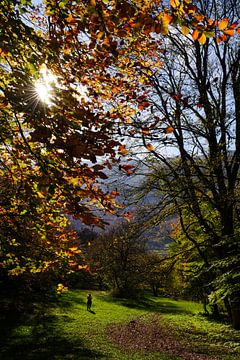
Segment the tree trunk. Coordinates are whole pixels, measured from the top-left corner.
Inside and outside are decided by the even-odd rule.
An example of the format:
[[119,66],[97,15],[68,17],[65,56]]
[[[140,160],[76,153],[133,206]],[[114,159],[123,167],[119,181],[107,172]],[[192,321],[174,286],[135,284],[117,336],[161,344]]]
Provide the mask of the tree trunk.
[[240,296],[236,297],[231,301],[231,310],[232,324],[235,330],[240,330]]
[[213,304],[211,305],[212,309],[212,314],[214,318],[219,318],[219,312],[218,305],[217,304]]
[[232,322],[232,316],[231,305],[227,296],[224,300],[224,302],[228,315],[230,321]]
[[153,296],[154,295],[156,297],[158,297],[158,287],[156,285],[152,285]]

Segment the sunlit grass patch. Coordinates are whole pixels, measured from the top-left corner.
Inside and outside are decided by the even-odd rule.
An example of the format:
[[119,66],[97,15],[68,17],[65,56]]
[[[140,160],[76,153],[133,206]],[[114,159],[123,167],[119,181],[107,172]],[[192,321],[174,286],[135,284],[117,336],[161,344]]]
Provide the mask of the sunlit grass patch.
[[157,352],[147,352],[142,349],[131,351],[120,347],[109,338],[107,329],[114,324],[128,324],[133,320],[140,318],[147,325],[151,321],[153,314],[159,315],[160,326],[170,326],[172,332],[181,343],[191,347],[197,352],[221,356],[225,360],[240,360],[239,348],[240,340],[240,333],[223,323],[211,321],[199,314],[202,310],[201,304],[180,300],[176,301],[166,298],[156,298],[149,296],[139,300],[115,299],[105,292],[92,291],[93,298],[92,313],[86,310],[87,291],[70,291],[59,297],[58,302],[49,307],[45,306],[34,313],[23,318],[13,326],[1,324],[3,336],[1,337],[0,358],[4,360],[31,360],[52,360],[75,359],[73,360],[102,359],[109,360],[113,359],[134,360],[178,360],[178,357]]

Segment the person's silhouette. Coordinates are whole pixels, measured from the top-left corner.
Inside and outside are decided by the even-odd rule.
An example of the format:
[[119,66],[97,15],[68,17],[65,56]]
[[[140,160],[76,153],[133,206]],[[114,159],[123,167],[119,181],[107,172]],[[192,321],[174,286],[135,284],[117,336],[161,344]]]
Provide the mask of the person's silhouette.
[[90,294],[88,294],[87,299],[87,311],[90,311],[91,310],[92,302],[92,295]]

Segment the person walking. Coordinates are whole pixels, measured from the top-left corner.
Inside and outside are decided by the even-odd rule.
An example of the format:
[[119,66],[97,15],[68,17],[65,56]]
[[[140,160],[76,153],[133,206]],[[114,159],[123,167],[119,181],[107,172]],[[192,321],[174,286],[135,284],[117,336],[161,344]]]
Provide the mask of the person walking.
[[87,311],[90,311],[91,310],[92,302],[92,295],[90,294],[88,294],[87,299]]

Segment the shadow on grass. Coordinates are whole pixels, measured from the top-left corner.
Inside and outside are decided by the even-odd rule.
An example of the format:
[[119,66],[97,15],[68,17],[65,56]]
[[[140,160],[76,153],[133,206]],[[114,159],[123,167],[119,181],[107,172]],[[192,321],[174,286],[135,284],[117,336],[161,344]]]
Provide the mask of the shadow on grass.
[[97,351],[93,351],[86,346],[83,339],[66,336],[58,330],[58,321],[65,321],[69,323],[73,321],[70,317],[63,315],[62,317],[50,315],[43,313],[25,319],[24,321],[19,319],[18,324],[13,325],[13,322],[9,321],[5,324],[1,323],[0,327],[0,359],[5,360],[35,360],[70,359],[77,360],[100,359],[104,356],[106,360],[106,356]]
[[57,301],[55,300],[52,305],[56,307],[61,308],[67,309],[73,307],[77,305],[82,305],[86,306],[87,300],[80,292],[76,291],[69,291],[71,292],[67,293],[60,297],[59,298]]
[[117,298],[113,298],[109,296],[104,296],[102,299],[103,301],[117,303],[121,305],[129,308],[133,308],[150,312],[164,313],[175,314],[192,314],[192,312],[185,309],[180,308],[176,302],[169,300],[164,301],[162,297],[160,301],[157,297],[158,300],[156,301],[146,298],[138,299],[140,300],[131,299]]
[[89,313],[90,311],[90,313],[95,315],[97,313],[92,310],[88,310]]

